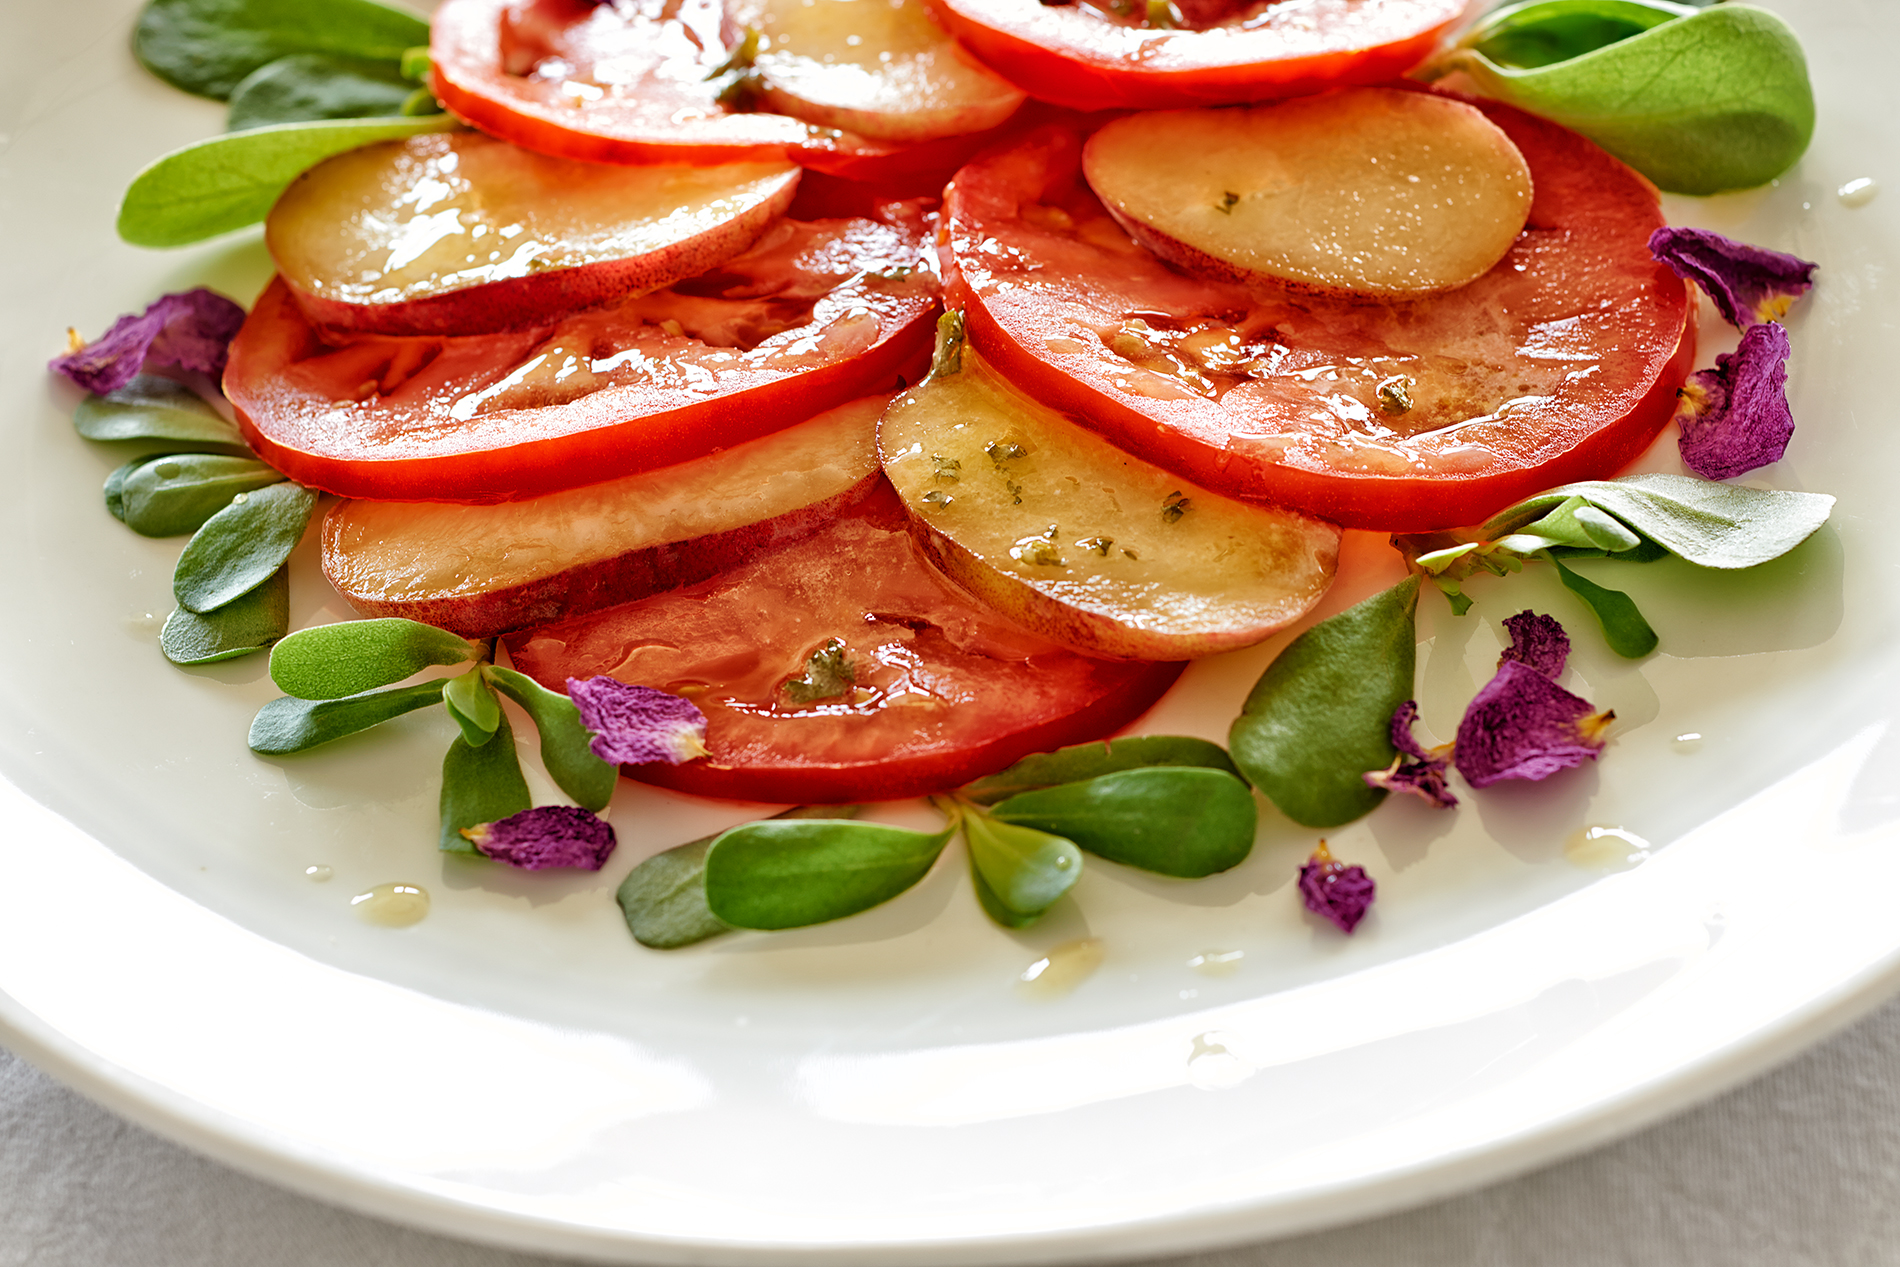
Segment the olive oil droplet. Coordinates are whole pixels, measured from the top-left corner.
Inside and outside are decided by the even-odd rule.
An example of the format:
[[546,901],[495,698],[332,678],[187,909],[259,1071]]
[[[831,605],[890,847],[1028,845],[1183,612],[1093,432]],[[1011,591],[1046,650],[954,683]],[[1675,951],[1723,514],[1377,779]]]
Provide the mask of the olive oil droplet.
[[1212,976],[1223,976],[1230,975],[1238,969],[1244,956],[1244,952],[1237,950],[1207,950],[1186,961],[1189,967],[1205,975]]
[[1577,866],[1610,871],[1631,869],[1649,859],[1651,849],[1647,840],[1623,828],[1612,826],[1589,826],[1579,830],[1568,839],[1564,847],[1565,858]]
[[313,864],[304,869],[303,874],[306,878],[314,882],[324,882],[330,880],[333,875],[333,867],[323,864]]
[[1703,735],[1699,732],[1684,732],[1674,737],[1672,744],[1676,751],[1684,753],[1693,753],[1700,750],[1703,740]]
[[1187,1063],[1189,1084],[1203,1090],[1226,1090],[1238,1085],[1257,1072],[1253,1066],[1233,1052],[1226,1044],[1229,1035],[1220,1031],[1210,1031],[1194,1036]]
[[1873,200],[1878,191],[1878,183],[1870,178],[1857,178],[1842,185],[1838,190],[1837,195],[1841,203],[1850,208],[1863,207]]
[[352,897],[351,904],[365,921],[387,927],[404,927],[415,924],[428,914],[430,903],[429,894],[419,886],[403,883],[385,883]]
[[1096,971],[1104,957],[1104,947],[1100,938],[1083,938],[1056,946],[1024,970],[1019,979],[1019,987],[1024,993],[1038,997],[1051,997],[1069,992]]

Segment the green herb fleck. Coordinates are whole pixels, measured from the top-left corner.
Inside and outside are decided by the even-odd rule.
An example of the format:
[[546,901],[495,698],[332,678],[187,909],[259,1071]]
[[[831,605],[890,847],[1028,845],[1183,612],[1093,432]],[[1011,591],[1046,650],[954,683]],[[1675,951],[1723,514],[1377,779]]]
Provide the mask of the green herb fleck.
[[1187,498],[1179,489],[1170,493],[1164,501],[1161,511],[1162,520],[1168,524],[1178,523],[1192,508],[1191,499]]
[[845,642],[835,637],[828,640],[809,656],[804,673],[785,682],[784,689],[790,702],[799,706],[848,695],[855,682],[855,666],[847,659]]
[[1221,202],[1215,205],[1215,210],[1223,214],[1231,215],[1232,211],[1241,199],[1237,193],[1230,191],[1223,191]]
[[1375,390],[1382,410],[1389,415],[1403,415],[1415,407],[1409,392],[1413,381],[1402,375],[1394,375],[1379,382]]
[[936,327],[936,339],[930,373],[931,377],[954,375],[960,371],[962,355],[965,339],[964,315],[958,310],[948,310],[939,317]]

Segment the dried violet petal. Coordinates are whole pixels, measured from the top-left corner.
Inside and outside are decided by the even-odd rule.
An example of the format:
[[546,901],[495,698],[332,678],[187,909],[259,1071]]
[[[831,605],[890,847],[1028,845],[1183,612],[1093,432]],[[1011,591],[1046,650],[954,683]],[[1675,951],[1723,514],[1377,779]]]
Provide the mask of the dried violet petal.
[[1654,257],[1672,269],[1679,277],[1695,282],[1713,301],[1724,318],[1739,329],[1783,318],[1796,298],[1810,289],[1817,265],[1788,254],[1747,245],[1707,230],[1666,226],[1653,232],[1648,244]]
[[1570,650],[1568,635],[1556,619],[1527,609],[1502,621],[1512,640],[1512,645],[1501,653],[1499,662],[1515,661],[1553,679],[1562,673]]
[[147,362],[203,372],[215,377],[222,373],[228,356],[228,346],[245,320],[244,310],[232,301],[205,288],[164,295],[140,314],[121,316],[103,336],[49,362],[49,369],[61,373],[86,390],[103,395],[125,386]]
[[1697,474],[1712,481],[1732,478],[1779,460],[1784,454],[1795,425],[1786,396],[1786,359],[1792,349],[1785,328],[1770,321],[1747,328],[1735,353],[1717,355],[1715,368],[1694,373],[1681,391],[1682,402],[1676,417],[1681,433],[1678,446],[1684,463]]
[[1597,757],[1605,741],[1604,732],[1615,713],[1594,714],[1592,705],[1521,662],[1506,659],[1490,682],[1478,692],[1462,719],[1455,740],[1454,765],[1467,782],[1478,789],[1508,778],[1539,780]]
[[535,870],[557,867],[599,870],[615,847],[616,839],[612,825],[586,809],[570,806],[547,806],[525,810],[498,821],[465,829],[461,832],[487,857],[522,869]]
[[649,687],[627,684],[603,675],[584,680],[567,678],[566,687],[584,725],[595,734],[588,744],[597,757],[612,764],[679,763],[708,755],[704,742],[708,719],[696,706],[681,697]]
[[1366,772],[1363,776],[1366,785],[1390,791],[1407,792],[1417,795],[1435,807],[1450,808],[1458,803],[1446,784],[1446,774],[1453,746],[1448,744],[1432,749],[1423,749],[1411,732],[1418,715],[1417,701],[1407,700],[1395,711],[1390,723],[1391,741],[1401,754],[1384,770]]
[[1298,887],[1308,910],[1327,919],[1345,933],[1350,934],[1363,917],[1376,896],[1376,885],[1361,866],[1344,864],[1333,858],[1322,839],[1306,863],[1299,868]]

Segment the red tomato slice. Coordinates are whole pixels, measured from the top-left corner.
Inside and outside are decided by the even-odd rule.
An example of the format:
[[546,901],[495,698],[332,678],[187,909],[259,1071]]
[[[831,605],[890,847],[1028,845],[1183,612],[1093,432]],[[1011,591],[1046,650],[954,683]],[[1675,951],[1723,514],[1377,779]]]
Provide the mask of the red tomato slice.
[[484,132],[543,154],[606,163],[690,162],[707,164],[783,156],[811,169],[887,187],[903,196],[935,196],[959,166],[1004,134],[1007,124],[982,132],[912,144],[876,141],[767,112],[731,112],[717,100],[722,84],[714,73],[728,55],[721,37],[719,0],[685,0],[633,14],[625,6],[570,0],[444,0],[431,25],[432,87],[445,107]]
[[[1536,190],[1528,224],[1502,262],[1475,283],[1428,299],[1390,304],[1326,299],[1196,279],[1174,272],[1126,236],[1080,179],[1080,131],[1051,126],[962,170],[945,200],[949,297],[964,308],[969,338],[1018,387],[1090,425],[1130,452],[1233,496],[1274,501],[1350,527],[1418,532],[1473,524],[1520,497],[1560,483],[1609,475],[1635,458],[1668,420],[1694,354],[1693,299],[1686,285],[1649,255],[1646,240],[1662,222],[1654,188],[1586,139],[1507,107],[1478,103],[1525,154]],[[1377,386],[1397,374],[1410,379],[1411,410],[1392,415]]]
[[[624,772],[640,780],[700,795],[759,801],[823,803],[901,798],[954,788],[1036,751],[1104,737],[1138,717],[1171,685],[1184,666],[1083,657],[1011,625],[953,590],[915,553],[897,497],[886,486],[823,532],[774,550],[711,581],[509,638],[515,667],[553,689],[564,690],[566,679],[603,675],[686,694],[707,714],[709,758],[678,765],[630,765]],[[844,695],[796,703],[784,683],[805,673],[811,655],[834,638],[841,642],[854,679]]]
[[778,223],[750,250],[711,272],[609,309],[571,315],[550,326],[467,338],[328,335],[307,320],[280,278],[263,293],[232,346],[224,384],[247,439],[263,458],[299,482],[346,496],[419,501],[500,501],[568,488],[681,462],[779,429],[858,397],[893,386],[928,354],[939,287],[922,260],[924,223],[911,204],[895,204],[889,223],[862,219]]
[[[1116,17],[1093,3],[1016,0],[928,0],[947,28],[987,65],[1039,99],[1081,109],[1185,107],[1255,101],[1299,95],[1343,84],[1373,83],[1399,76],[1429,56],[1442,33],[1466,10],[1466,0],[1312,0],[1298,4],[1180,4],[1194,29],[1154,29],[1141,17]],[[1195,21],[1196,10],[1208,10],[1208,21]]]

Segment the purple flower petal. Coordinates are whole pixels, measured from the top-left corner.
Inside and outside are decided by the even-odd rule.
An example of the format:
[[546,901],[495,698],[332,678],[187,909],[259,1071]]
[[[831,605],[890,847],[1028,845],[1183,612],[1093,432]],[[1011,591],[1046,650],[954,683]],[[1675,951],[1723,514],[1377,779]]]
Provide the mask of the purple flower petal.
[[708,755],[704,742],[708,718],[694,705],[681,697],[649,687],[630,685],[604,675],[584,680],[567,678],[566,687],[586,727],[595,733],[589,747],[599,758],[614,764],[679,763]]
[[1672,269],[1680,277],[1694,282],[1711,298],[1724,318],[1739,329],[1783,318],[1796,298],[1810,289],[1817,265],[1785,253],[1749,246],[1708,230],[1664,226],[1651,235],[1648,245],[1655,258]]
[[1713,480],[1730,479],[1781,459],[1795,427],[1785,393],[1786,377],[1785,361],[1791,350],[1786,330],[1775,322],[1748,327],[1735,353],[1717,355],[1715,368],[1694,373],[1682,390],[1677,420],[1680,430],[1679,449],[1684,463],[1700,476]]
[[616,845],[615,832],[609,823],[583,808],[567,806],[547,806],[526,810],[499,821],[465,829],[462,833],[486,856],[515,867],[532,870],[560,867],[599,870]]
[[215,378],[224,370],[230,343],[245,320],[244,310],[232,301],[209,290],[202,288],[163,296],[140,314],[123,316],[100,338],[49,362],[49,367],[89,391],[103,395],[126,385],[147,362],[205,372]]
[[1298,887],[1307,909],[1329,920],[1345,933],[1350,934],[1361,920],[1376,896],[1376,885],[1361,866],[1343,864],[1332,857],[1325,843],[1321,841],[1308,861],[1299,868]]
[[1515,660],[1505,660],[1492,680],[1476,695],[1461,721],[1455,741],[1454,765],[1469,784],[1478,789],[1508,778],[1539,780],[1597,757],[1605,741],[1603,733],[1615,713],[1594,714],[1592,704],[1558,686],[1550,678]]
[[1408,792],[1419,796],[1435,807],[1449,808],[1457,805],[1457,798],[1447,789],[1446,776],[1452,744],[1429,750],[1422,747],[1411,732],[1418,715],[1417,702],[1409,700],[1399,706],[1390,722],[1391,741],[1401,754],[1387,769],[1367,772],[1362,776],[1367,785],[1389,791]]
[[1554,679],[1562,673],[1570,650],[1570,641],[1560,623],[1552,617],[1526,610],[1504,620],[1503,624],[1512,638],[1512,645],[1501,653],[1500,662],[1513,661],[1521,663],[1547,677]]

